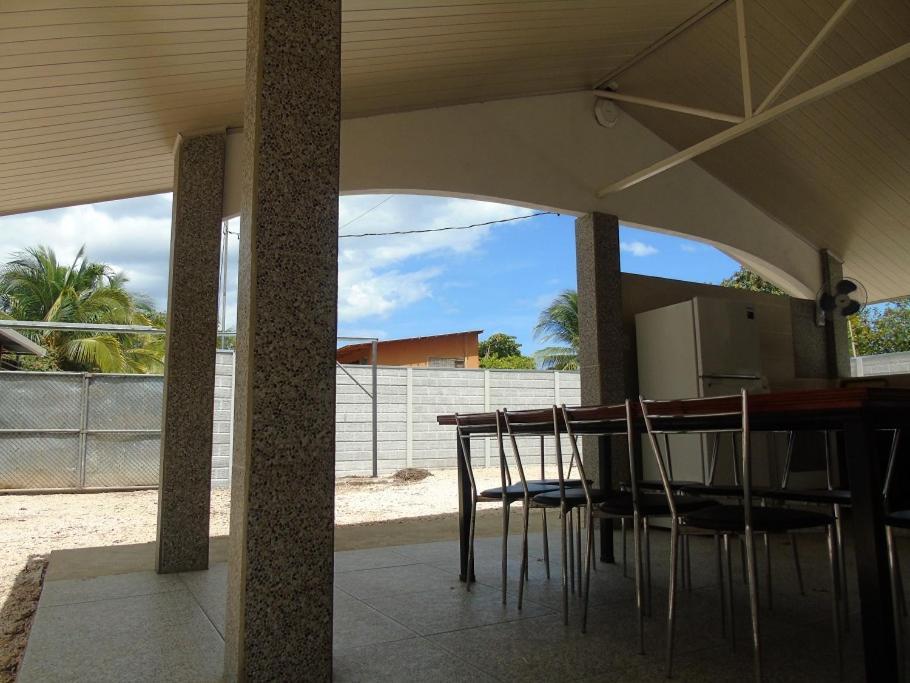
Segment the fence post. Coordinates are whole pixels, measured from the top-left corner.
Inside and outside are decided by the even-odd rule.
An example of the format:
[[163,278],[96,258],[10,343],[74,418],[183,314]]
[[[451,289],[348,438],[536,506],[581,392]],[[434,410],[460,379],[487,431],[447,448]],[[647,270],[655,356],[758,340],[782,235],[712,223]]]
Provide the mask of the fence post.
[[[490,379],[491,374],[489,369],[484,369],[484,411],[489,412],[491,408],[490,403],[491,384]],[[484,437],[484,447],[485,467],[490,467],[491,453],[490,437]]]
[[406,467],[410,468],[413,464],[413,368],[409,366],[406,370],[406,463]]
[[374,339],[371,343],[372,385],[371,393],[372,409],[372,475],[374,478],[378,476],[378,340]]
[[88,427],[88,418],[90,375],[89,373],[82,373],[81,399],[79,445],[79,488],[84,488],[86,480],[87,433]]

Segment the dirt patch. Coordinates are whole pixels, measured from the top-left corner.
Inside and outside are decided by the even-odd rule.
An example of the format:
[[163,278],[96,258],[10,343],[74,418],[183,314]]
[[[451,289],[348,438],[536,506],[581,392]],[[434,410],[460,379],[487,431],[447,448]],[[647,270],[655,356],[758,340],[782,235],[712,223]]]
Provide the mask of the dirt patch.
[[429,470],[418,468],[405,468],[394,473],[390,478],[392,481],[411,482],[418,482],[423,480],[432,475],[432,474]]
[[28,558],[23,569],[16,577],[0,609],[0,683],[10,683],[15,680],[16,673],[26,643],[40,595],[48,559],[48,555],[36,555]]

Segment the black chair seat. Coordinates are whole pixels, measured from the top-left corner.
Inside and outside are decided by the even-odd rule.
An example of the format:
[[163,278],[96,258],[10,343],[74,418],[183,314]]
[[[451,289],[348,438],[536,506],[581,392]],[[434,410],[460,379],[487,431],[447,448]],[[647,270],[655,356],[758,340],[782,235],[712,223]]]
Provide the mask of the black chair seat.
[[830,505],[850,505],[852,501],[852,493],[848,490],[806,489],[765,489],[767,490],[756,491],[754,495],[775,500]]
[[[540,505],[548,507],[559,507],[561,503],[560,491],[557,489],[535,495],[533,501]],[[587,500],[583,488],[567,488],[565,491],[566,505],[571,508],[586,504]],[[590,490],[592,502],[595,505],[603,502],[609,498],[619,495],[614,491],[603,491],[595,489]]]
[[[822,527],[835,523],[832,516],[810,511],[776,507],[752,507],[753,530],[757,532],[785,532],[790,530]],[[737,505],[718,505],[690,513],[685,516],[686,525],[720,532],[740,532],[744,530],[744,509]]]
[[[505,490],[506,498],[511,501],[521,500],[524,496],[525,491],[521,483],[509,485]],[[538,494],[552,491],[558,487],[528,482],[528,492],[532,498]],[[493,500],[502,500],[503,496],[503,487],[496,487],[482,491],[479,495],[482,498]]]
[[[645,480],[638,483],[638,489],[651,491],[649,490],[664,491],[662,480]],[[703,486],[702,482],[693,481],[670,481],[670,487],[672,491],[679,491],[688,486]],[[623,483],[621,488],[628,489],[632,486],[628,483]]]
[[[556,479],[546,479],[530,481],[527,483],[531,484],[531,483],[559,487],[559,478]],[[565,486],[567,487],[574,488],[581,487],[582,483],[580,479],[570,479],[565,481]],[[593,485],[593,480],[588,479],[587,482],[589,486]]]
[[[639,510],[641,515],[652,516],[670,515],[670,509],[666,496],[662,494],[639,494]],[[631,493],[614,498],[610,498],[599,507],[604,512],[615,516],[630,517],[634,513]],[[718,504],[714,501],[696,498],[677,497],[675,501],[677,512],[681,515]]]
[[695,483],[691,484],[684,484],[679,487],[679,491],[692,495],[727,497],[742,497],[743,493],[742,487],[738,485],[712,485],[700,483]]
[[885,521],[887,525],[906,529],[910,529],[910,510],[902,510],[888,514]]

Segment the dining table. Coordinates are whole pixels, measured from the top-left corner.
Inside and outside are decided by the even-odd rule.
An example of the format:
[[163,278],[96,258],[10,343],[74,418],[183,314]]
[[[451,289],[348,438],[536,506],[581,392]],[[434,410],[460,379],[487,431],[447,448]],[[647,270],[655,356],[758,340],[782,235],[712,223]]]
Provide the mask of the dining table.
[[[855,385],[839,388],[767,392],[748,396],[748,418],[751,432],[818,430],[842,433],[845,482],[852,494],[852,533],[859,591],[861,629],[867,681],[898,681],[897,636],[891,608],[892,600],[884,519],[886,514],[883,492],[887,455],[881,432],[899,429],[910,435],[910,389]],[[471,438],[496,434],[496,412],[457,414],[457,451],[460,555],[459,576],[462,581],[473,580],[473,567],[468,566],[468,516],[471,505],[470,480],[464,463],[470,458]],[[736,396],[689,402],[683,400],[662,402],[662,422],[662,428],[673,429],[673,414],[680,417],[679,428],[712,430],[737,427],[740,397]],[[625,404],[581,407],[572,413],[583,421],[572,427],[575,434],[625,434]],[[566,433],[558,410],[547,409],[509,410],[513,433],[517,436]],[[638,433],[645,431],[639,403],[632,401],[633,429]],[[456,413],[436,416],[439,425],[456,427]],[[612,533],[600,536],[603,543],[613,543]],[[903,459],[906,442],[904,438],[898,458]],[[600,472],[609,471],[601,462]]]

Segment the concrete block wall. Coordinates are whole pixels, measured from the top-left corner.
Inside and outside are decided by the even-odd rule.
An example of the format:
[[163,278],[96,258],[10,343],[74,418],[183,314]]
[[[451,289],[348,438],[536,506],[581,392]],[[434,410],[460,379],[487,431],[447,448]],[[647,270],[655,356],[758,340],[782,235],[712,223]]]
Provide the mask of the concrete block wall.
[[851,358],[851,375],[855,377],[902,374],[910,374],[910,352],[896,353],[855,357]]
[[212,477],[212,487],[222,488],[230,486],[230,475],[232,448],[232,420],[233,410],[232,399],[233,395],[234,355],[232,351],[217,351],[216,358],[215,392],[213,428]]
[[[380,474],[389,474],[405,467],[436,469],[456,467],[454,428],[437,426],[436,416],[443,413],[466,413],[503,408],[519,409],[552,406],[555,402],[576,405],[580,402],[580,380],[577,372],[525,371],[382,367],[377,371],[378,391],[378,462]],[[371,366],[347,365],[336,370],[336,476],[368,476],[372,470],[372,409],[370,396],[372,375]],[[216,372],[216,396],[213,455],[213,486],[221,487],[230,485],[231,394],[233,382],[233,353],[219,351]],[[496,465],[498,455],[495,439],[480,438],[472,446],[472,459],[476,466]],[[518,440],[523,463],[535,469],[528,476],[536,476],[540,460],[540,440],[535,437]],[[555,464],[555,447],[552,439],[545,439],[545,463]],[[564,459],[571,457],[568,442],[563,440]]]

